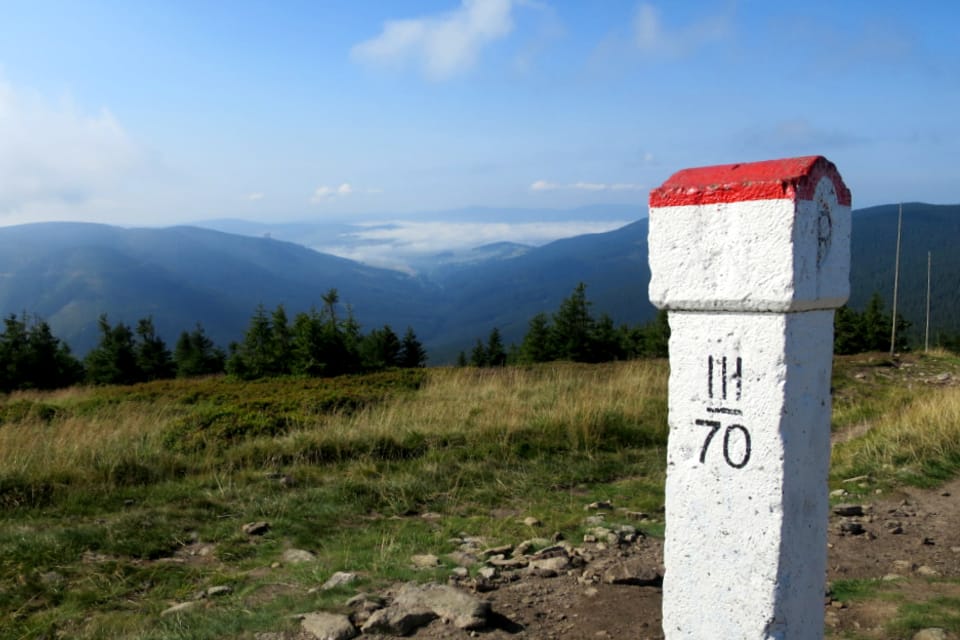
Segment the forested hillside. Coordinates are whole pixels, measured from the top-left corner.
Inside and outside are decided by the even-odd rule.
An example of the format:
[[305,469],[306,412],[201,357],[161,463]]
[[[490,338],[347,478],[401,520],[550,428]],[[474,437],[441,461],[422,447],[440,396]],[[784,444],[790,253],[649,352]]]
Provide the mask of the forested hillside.
[[[931,252],[932,264],[931,293],[931,342],[939,334],[946,332],[953,333],[960,331],[960,215],[960,205],[934,205],[919,203],[903,203],[903,217],[898,311],[912,326],[909,331],[915,343],[923,340],[927,287],[927,253]],[[850,306],[863,310],[874,293],[879,293],[889,310],[892,302],[897,228],[898,205],[884,205],[855,211],[853,218],[851,287]]]
[[5,315],[27,313],[41,317],[79,354],[85,354],[99,339],[98,317],[105,312],[112,320],[133,324],[141,317],[151,316],[160,335],[170,342],[200,321],[212,339],[223,347],[242,336],[251,313],[260,304],[270,308],[283,303],[292,314],[320,306],[322,293],[338,287],[357,316],[377,327],[389,322],[400,327],[430,325],[432,317],[424,307],[409,302],[425,299],[424,285],[416,279],[394,271],[377,269],[330,255],[321,254],[292,243],[233,235],[191,227],[159,229],[125,229],[102,225],[67,223],[51,223],[0,228],[0,310]]

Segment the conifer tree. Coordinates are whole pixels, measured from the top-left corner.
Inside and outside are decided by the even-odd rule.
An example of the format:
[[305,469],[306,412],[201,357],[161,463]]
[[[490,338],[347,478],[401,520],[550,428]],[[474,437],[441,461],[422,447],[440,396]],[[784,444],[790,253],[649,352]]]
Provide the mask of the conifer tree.
[[152,380],[170,378],[174,376],[175,368],[171,354],[164,341],[156,333],[151,317],[139,319],[136,331],[137,341],[135,350],[136,362],[142,380]]
[[292,372],[293,348],[293,341],[292,334],[284,307],[280,303],[271,315],[271,345],[268,371],[269,375],[277,375],[288,374]]
[[398,366],[405,368],[420,368],[426,366],[427,354],[421,342],[418,340],[413,328],[408,326],[401,342],[400,352],[398,358]]
[[190,332],[183,331],[180,336],[175,346],[173,357],[177,377],[190,377],[222,373],[225,365],[225,354],[221,349],[217,348],[211,339],[207,337],[201,324],[197,323],[195,329]]
[[54,336],[48,324],[39,318],[31,317],[25,313],[19,318],[12,314],[4,319],[3,330],[0,334],[0,393],[20,389],[52,389],[66,387],[81,381],[84,373],[82,365],[71,353],[68,345]]
[[382,329],[374,329],[364,338],[361,344],[361,352],[363,368],[369,371],[375,371],[397,366],[399,362],[399,356],[401,348],[400,340],[389,325],[385,325]]
[[273,327],[264,307],[261,303],[256,309],[241,343],[232,345],[231,353],[227,363],[227,372],[243,379],[254,379],[267,376],[272,373],[274,344],[273,339]]
[[554,359],[554,351],[552,343],[552,333],[547,316],[543,313],[539,313],[529,320],[528,329],[520,348],[520,358],[522,362],[532,363],[547,362]]
[[507,355],[504,347],[499,329],[494,326],[489,336],[485,351],[485,361],[486,366],[496,367],[505,365],[507,360]]
[[99,317],[98,326],[101,334],[100,343],[86,355],[85,362],[87,380],[94,384],[132,384],[143,380],[143,374],[137,363],[137,351],[133,331],[121,321],[115,326],[111,326],[105,313]]
[[581,282],[577,286],[571,296],[563,301],[553,317],[553,331],[555,350],[555,356],[561,359],[583,362],[591,361],[593,346],[594,321],[589,312],[590,303],[586,299],[586,285]]
[[478,338],[474,347],[471,352],[470,361],[471,366],[478,367],[484,367],[488,365],[486,349],[484,345],[479,338]]

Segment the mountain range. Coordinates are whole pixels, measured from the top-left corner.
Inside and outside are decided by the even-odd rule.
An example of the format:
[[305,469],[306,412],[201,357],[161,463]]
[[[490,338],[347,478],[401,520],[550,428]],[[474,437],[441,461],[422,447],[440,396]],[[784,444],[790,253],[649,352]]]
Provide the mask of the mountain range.
[[[430,353],[432,364],[447,362],[498,326],[506,343],[520,341],[533,314],[553,311],[580,281],[586,283],[594,314],[607,313],[618,323],[634,324],[649,321],[656,312],[647,299],[647,220],[643,218],[609,232],[580,235],[537,246],[502,242],[418,258],[416,273],[379,268],[319,252],[289,241],[185,226],[160,229],[126,228],[84,223],[44,223],[0,228],[0,313],[28,312],[49,321],[53,331],[81,355],[97,343],[97,316],[132,324],[148,314],[169,344],[199,321],[219,345],[240,339],[257,304],[272,308],[282,303],[290,315],[320,304],[320,295],[334,287],[366,331],[388,324],[399,333],[411,325]],[[933,337],[939,331],[960,332],[960,251],[960,205],[904,204],[899,309],[913,324],[914,336],[922,335],[926,302],[927,252],[932,253],[931,306]],[[860,309],[876,291],[889,303],[892,296],[897,205],[888,205],[854,211],[850,305]]]

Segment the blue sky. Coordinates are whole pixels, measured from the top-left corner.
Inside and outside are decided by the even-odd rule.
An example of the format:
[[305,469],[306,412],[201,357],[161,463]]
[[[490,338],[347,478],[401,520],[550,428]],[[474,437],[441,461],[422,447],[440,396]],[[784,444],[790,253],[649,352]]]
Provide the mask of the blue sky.
[[174,1],[61,2],[2,0],[0,4],[0,225],[43,220],[85,220],[131,225],[158,225],[227,217],[261,220],[367,220],[463,207],[566,208],[599,203],[637,204],[639,218],[649,189],[684,167],[822,153],[837,164],[859,207],[898,201],[960,203],[960,3],[925,0],[914,2],[639,2],[627,0],[319,0],[312,2]]

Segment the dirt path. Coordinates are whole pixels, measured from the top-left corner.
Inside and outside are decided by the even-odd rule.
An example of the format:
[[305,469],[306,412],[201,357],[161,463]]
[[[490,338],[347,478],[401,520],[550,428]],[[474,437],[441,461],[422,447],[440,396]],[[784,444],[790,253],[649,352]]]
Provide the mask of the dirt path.
[[[829,536],[828,581],[886,579],[884,596],[844,603],[825,600],[828,638],[850,637],[888,639],[900,638],[885,631],[885,626],[897,613],[898,602],[927,600],[939,597],[960,597],[960,584],[944,580],[960,576],[960,479],[934,491],[906,489],[862,503],[863,516],[843,517],[832,513]],[[421,639],[454,639],[480,637],[492,640],[529,638],[567,640],[607,638],[661,639],[661,590],[655,586],[618,585],[585,581],[576,570],[569,575],[547,578],[517,575],[517,579],[482,595],[492,603],[498,628],[482,632],[464,632],[435,621],[412,636]],[[588,567],[640,557],[653,568],[661,568],[662,542],[648,537],[630,546],[596,551]],[[851,533],[859,523],[864,532]]]

